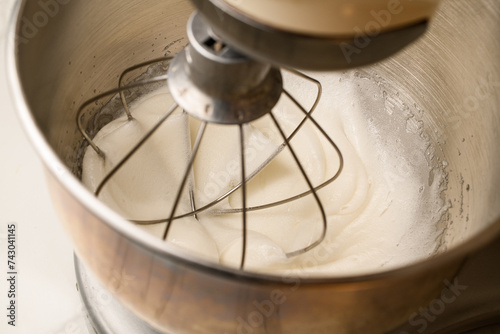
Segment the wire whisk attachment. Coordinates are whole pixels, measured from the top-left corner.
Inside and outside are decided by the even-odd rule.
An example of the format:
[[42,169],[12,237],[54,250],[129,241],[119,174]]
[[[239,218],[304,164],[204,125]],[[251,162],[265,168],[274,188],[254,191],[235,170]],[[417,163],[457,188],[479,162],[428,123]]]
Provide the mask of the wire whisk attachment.
[[[289,69],[279,69],[247,58],[215,38],[199,17],[193,16],[188,31],[191,44],[174,58],[168,57],[153,60],[130,67],[121,74],[117,88],[101,94],[87,101],[79,108],[76,121],[80,132],[89,145],[104,162],[108,154],[94,142],[92,134],[85,125],[85,116],[100,100],[120,100],[122,113],[126,115],[127,122],[134,122],[133,108],[127,100],[137,98],[144,91],[167,86],[175,102],[170,106],[166,106],[162,115],[109,171],[99,183],[93,193],[98,197],[113,178],[168,120],[179,114],[196,119],[200,123],[193,143],[189,145],[187,164],[179,180],[168,215],[158,219],[130,220],[139,225],[166,224],[162,236],[166,241],[174,221],[193,216],[198,221],[200,214],[209,212],[215,215],[241,215],[241,231],[242,243],[240,269],[244,269],[247,250],[249,213],[281,206],[311,195],[320,215],[321,232],[316,240],[298,249],[290,251],[285,254],[289,258],[308,252],[319,245],[325,239],[328,225],[326,212],[317,191],[336,181],[342,171],[344,164],[342,153],[335,143],[312,116],[321,99],[322,87],[320,82],[301,72]],[[240,181],[218,196],[201,205],[196,204],[197,193],[193,183],[194,166],[209,127],[221,124],[236,127],[238,132],[239,162]],[[284,149],[288,151],[307,186],[306,190],[268,203],[248,206],[247,184],[267,167]],[[319,184],[314,185],[292,143],[294,136],[309,122],[338,157],[339,168]],[[247,158],[247,124],[267,116],[282,142],[256,166],[249,170]],[[282,71],[315,86],[317,91],[312,107],[306,108],[283,86]],[[285,99],[302,114],[300,122],[287,134],[274,109],[280,99]],[[149,78],[140,78],[125,85],[125,78],[135,71],[161,67],[161,73]],[[241,206],[234,208],[217,208],[218,204],[237,192],[241,192]],[[187,197],[189,201],[189,210],[180,210],[180,202]]]

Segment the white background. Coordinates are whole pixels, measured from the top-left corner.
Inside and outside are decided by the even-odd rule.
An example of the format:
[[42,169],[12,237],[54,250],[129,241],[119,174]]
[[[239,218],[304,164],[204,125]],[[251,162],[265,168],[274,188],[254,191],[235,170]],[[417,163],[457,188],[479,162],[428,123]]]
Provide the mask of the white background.
[[[5,35],[15,0],[0,0],[0,333],[15,334],[82,334],[87,332],[83,320],[81,304],[77,290],[73,266],[73,253],[71,244],[59,224],[49,197],[40,160],[25,135],[15,112],[11,97],[5,70]],[[7,325],[7,252],[6,235],[7,225],[12,222],[17,223],[18,228],[17,235],[18,241],[17,268],[19,272],[17,286],[17,319],[15,328]]]

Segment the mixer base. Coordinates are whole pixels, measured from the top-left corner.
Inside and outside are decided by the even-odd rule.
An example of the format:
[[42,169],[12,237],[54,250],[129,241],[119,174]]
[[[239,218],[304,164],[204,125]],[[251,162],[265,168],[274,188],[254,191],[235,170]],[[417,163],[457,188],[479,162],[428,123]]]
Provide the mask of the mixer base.
[[155,329],[132,313],[110,294],[84,266],[75,255],[74,260],[78,289],[87,312],[87,326],[90,334],[125,334],[129,333],[154,334],[168,334]]

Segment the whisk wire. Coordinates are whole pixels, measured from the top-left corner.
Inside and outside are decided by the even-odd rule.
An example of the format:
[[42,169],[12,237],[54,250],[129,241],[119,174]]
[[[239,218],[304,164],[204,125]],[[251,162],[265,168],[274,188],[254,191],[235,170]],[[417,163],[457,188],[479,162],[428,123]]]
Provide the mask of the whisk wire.
[[291,252],[285,254],[288,258],[296,256],[304,253],[314,248],[321,243],[324,239],[326,235],[327,227],[327,220],[325,211],[322,203],[312,183],[292,146],[288,140],[285,134],[278,121],[272,112],[269,113],[275,125],[286,144],[295,162],[308,186],[316,201],[320,211],[323,225],[322,226],[322,232],[319,238],[315,242],[304,248]]
[[127,162],[146,142],[175,111],[178,107],[178,104],[173,104],[166,114],[164,114],[156,124],[152,127],[124,157],[120,160],[118,164],[114,166],[110,172],[106,175],[97,188],[95,192],[95,196],[99,196],[103,188],[107,183],[123,166]]
[[298,107],[308,120],[312,122],[315,127],[323,136],[335,150],[339,158],[339,166],[337,171],[333,178],[327,184],[321,185],[315,188],[316,192],[317,191],[337,179],[342,172],[344,167],[344,160],[343,155],[337,144],[333,140],[327,133],[320,125],[312,116],[288,91],[284,89],[283,91],[286,96]]
[[105,158],[104,152],[98,147],[84,128],[82,121],[82,116],[83,112],[86,108],[92,104],[96,103],[100,100],[104,98],[118,94],[124,90],[128,89],[141,87],[145,85],[162,81],[166,81],[169,77],[165,74],[153,78],[130,84],[126,86],[120,88],[116,88],[105,92],[98,95],[84,102],[80,107],[77,112],[76,117],[76,121],[78,129],[84,138],[88,143],[101,158]]
[[243,124],[239,124],[240,144],[241,166],[241,176],[242,184],[241,188],[242,194],[242,232],[243,236],[242,243],[242,253],[241,260],[240,269],[244,268],[246,257],[247,233],[247,213],[246,206],[247,208],[246,201],[246,178],[245,155],[245,147],[244,132],[244,128]]
[[122,89],[123,85],[123,81],[126,75],[129,73],[141,68],[154,64],[174,59],[172,56],[167,56],[165,57],[161,57],[137,64],[126,69],[122,72],[119,78],[118,88],[121,90],[119,92],[121,101],[128,119],[128,120],[132,120],[133,116],[130,111],[125,95],[125,89]]
[[167,239],[170,228],[178,206],[184,189],[190,174],[191,174],[192,168],[200,146],[202,140],[207,126],[207,122],[202,122],[197,135],[192,151],[192,153],[187,166],[174,202],[171,212],[170,217],[165,228],[163,236],[163,240]]
[[[322,84],[317,80],[297,70],[289,68],[283,68],[283,70],[300,77],[314,84],[317,88],[317,92],[315,100],[313,104],[308,113],[309,115],[313,115],[312,114],[317,107],[321,99],[323,92]],[[302,121],[305,122],[305,119]],[[285,91],[285,89],[282,90]],[[295,132],[297,131],[296,129]]]

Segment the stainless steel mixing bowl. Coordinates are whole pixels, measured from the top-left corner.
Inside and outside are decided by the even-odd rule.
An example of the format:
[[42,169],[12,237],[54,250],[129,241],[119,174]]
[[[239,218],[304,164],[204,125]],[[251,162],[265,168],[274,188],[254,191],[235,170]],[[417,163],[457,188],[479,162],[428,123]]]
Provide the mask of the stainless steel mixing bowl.
[[390,121],[381,135],[404,133],[408,121],[416,122],[432,145],[429,150],[421,153],[432,167],[446,166],[447,176],[443,196],[452,206],[442,218],[441,248],[435,256],[401,268],[365,276],[323,279],[269,276],[242,272],[208,264],[171,247],[142,231],[107,208],[83,187],[76,176],[82,139],[76,128],[75,115],[78,107],[86,98],[115,86],[121,70],[140,61],[164,55],[166,46],[175,54],[185,43],[185,24],[192,9],[188,1],[176,0],[125,1],[121,0],[49,0],[18,2],[8,38],[8,64],[12,89],[22,123],[45,164],[52,196],[64,226],[73,239],[77,254],[109,290],[132,311],[160,329],[174,333],[375,333],[387,331],[408,319],[409,314],[435,297],[444,286],[443,282],[454,275],[467,255],[493,239],[500,228],[500,149],[500,4],[498,0],[444,0],[427,36],[398,55],[374,66],[357,70],[351,83],[361,96],[365,91],[363,87],[384,90],[386,97],[381,110],[372,110],[367,117]]

